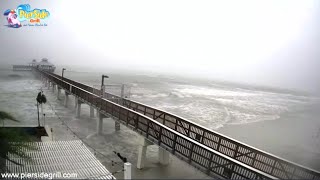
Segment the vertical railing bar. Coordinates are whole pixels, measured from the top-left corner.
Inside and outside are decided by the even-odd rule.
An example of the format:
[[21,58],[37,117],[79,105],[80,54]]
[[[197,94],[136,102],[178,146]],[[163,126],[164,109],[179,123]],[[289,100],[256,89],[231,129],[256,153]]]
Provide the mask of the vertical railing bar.
[[160,126],[160,128],[158,136],[158,144],[160,147],[161,142],[162,132],[162,126]]
[[192,155],[194,146],[194,143],[191,143],[190,151],[189,156],[189,161],[188,159],[189,163],[191,163],[192,159]]
[[175,154],[176,148],[177,134],[174,134],[173,144],[173,148],[172,146],[173,150],[172,149],[173,152],[171,153]]

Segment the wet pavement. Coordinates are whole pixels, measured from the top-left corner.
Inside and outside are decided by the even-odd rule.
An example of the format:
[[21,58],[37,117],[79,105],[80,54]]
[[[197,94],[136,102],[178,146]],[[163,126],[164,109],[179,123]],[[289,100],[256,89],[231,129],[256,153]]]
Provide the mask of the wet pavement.
[[[114,174],[115,178],[123,179],[122,164],[120,159],[113,152],[118,152],[123,156],[127,157],[128,161],[132,164],[132,178],[135,179],[141,178],[146,179],[162,179],[166,178],[175,179],[197,179],[210,178],[205,174],[191,166],[185,162],[171,155],[169,165],[161,165],[158,160],[158,146],[154,145],[148,146],[145,168],[141,170],[136,168],[138,153],[138,143],[141,136],[123,125],[121,125],[121,131],[115,131],[114,122],[111,118],[105,118],[103,125],[103,135],[96,135],[96,112],[94,118],[90,118],[89,106],[82,103],[80,118],[76,118],[75,105],[74,96],[69,96],[68,106],[64,108],[64,92],[62,89],[59,100],[57,97],[57,89],[53,94],[51,86],[49,90],[39,79],[35,79],[30,72],[13,72],[23,77],[11,79],[0,79],[0,109],[10,112],[21,122],[17,123],[7,121],[5,125],[9,124],[22,126],[27,125],[32,125],[36,126],[38,124],[37,117],[36,97],[38,92],[42,89],[47,98],[48,102],[43,105],[43,113],[45,113],[45,118],[41,117],[41,125],[45,125],[51,127],[54,141],[67,140],[74,140],[81,139],[89,148],[106,168],[111,172],[119,172]],[[7,73],[2,73],[1,76]]]

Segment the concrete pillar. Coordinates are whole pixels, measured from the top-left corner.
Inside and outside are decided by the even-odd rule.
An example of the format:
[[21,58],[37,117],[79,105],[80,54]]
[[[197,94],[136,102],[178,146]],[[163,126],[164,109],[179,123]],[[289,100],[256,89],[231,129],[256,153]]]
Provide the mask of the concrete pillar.
[[100,135],[102,134],[103,126],[103,118],[106,117],[102,114],[100,112],[99,115],[97,119],[97,134]]
[[99,109],[96,109],[96,116],[99,117],[100,111],[99,113]]
[[90,108],[90,118],[94,118],[94,109],[91,105]]
[[78,103],[78,99],[75,95],[74,97],[75,101],[75,108],[77,108]]
[[57,98],[59,100],[60,100],[61,88],[58,87]]
[[49,86],[48,85],[48,82],[46,78],[44,81],[45,87]]
[[54,93],[56,85],[53,83],[52,84],[52,92]]
[[124,163],[124,179],[130,180],[129,179],[131,180],[131,170],[132,164],[128,162]]
[[147,146],[151,145],[153,144],[144,138],[144,137],[140,137],[138,157],[137,166],[138,169],[143,169],[145,167],[145,163],[146,157]]
[[52,82],[48,81],[48,91],[50,88],[50,83]]
[[64,106],[67,107],[69,98],[69,93],[65,92],[65,95]]
[[164,149],[163,148],[159,147],[159,160],[160,164],[164,165],[168,165],[169,163],[169,159],[170,153]]
[[77,101],[76,113],[76,117],[79,118],[80,118],[81,110],[81,106],[82,102],[81,101],[77,99],[76,101]]
[[118,131],[120,130],[120,123],[117,121],[115,121],[115,130]]

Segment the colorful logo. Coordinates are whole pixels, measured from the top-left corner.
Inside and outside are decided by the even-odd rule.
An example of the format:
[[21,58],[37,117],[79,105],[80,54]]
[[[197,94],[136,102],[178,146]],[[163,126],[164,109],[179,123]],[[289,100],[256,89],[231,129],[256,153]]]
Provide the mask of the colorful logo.
[[[7,26],[13,28],[19,28],[23,26],[46,26],[48,25],[44,22],[49,18],[50,14],[46,9],[31,9],[29,4],[22,4],[24,5],[20,5],[15,9],[8,9],[4,12],[4,16],[6,16],[8,24]],[[24,25],[20,23],[25,22]]]

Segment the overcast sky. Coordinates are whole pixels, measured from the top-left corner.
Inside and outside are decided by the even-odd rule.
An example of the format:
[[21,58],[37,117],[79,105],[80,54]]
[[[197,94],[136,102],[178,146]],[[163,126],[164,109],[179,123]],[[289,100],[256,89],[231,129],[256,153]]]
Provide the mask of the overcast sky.
[[[1,43],[0,54],[0,62],[13,63],[19,60],[29,61],[34,58],[46,57],[53,63],[57,65],[70,65],[75,64],[87,67],[126,69],[133,69],[139,71],[186,75],[234,81],[301,89],[316,92],[320,89],[320,20],[320,1],[302,0],[298,1],[292,0],[236,0],[204,1],[196,0],[192,1],[184,0],[180,1],[172,0],[121,1],[67,0],[16,1],[2,0],[0,4],[1,9],[0,32]],[[2,13],[7,9],[15,9],[18,5],[28,3],[32,8],[47,9],[51,15],[47,22],[48,27],[23,27],[16,29],[6,27],[6,20]]]

